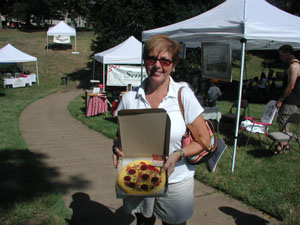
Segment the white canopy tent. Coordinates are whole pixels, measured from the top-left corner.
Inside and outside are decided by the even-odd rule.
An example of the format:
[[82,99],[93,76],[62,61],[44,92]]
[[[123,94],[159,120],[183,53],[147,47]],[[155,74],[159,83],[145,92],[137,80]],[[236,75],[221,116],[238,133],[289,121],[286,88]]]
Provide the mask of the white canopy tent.
[[242,93],[242,87],[244,67],[245,50],[258,50],[277,49],[283,44],[290,44],[295,48],[300,48],[300,18],[285,12],[275,7],[264,0],[228,0],[212,9],[204,13],[190,19],[171,25],[151,30],[144,31],[142,34],[142,41],[145,41],[155,34],[163,34],[169,37],[185,44],[186,47],[200,47],[202,42],[213,42],[230,43],[233,49],[241,49],[241,63],[239,87],[238,100],[238,106],[235,129],[234,146],[232,165],[232,173],[234,170],[235,159],[237,144],[238,129],[240,114],[240,109]]
[[0,63],[19,63],[30,62],[34,62],[36,63],[36,67],[37,83],[39,85],[38,66],[37,58],[27,54],[17,49],[11,45],[10,44],[6,44],[5,46],[0,49]]
[[75,28],[72,27],[67,24],[63,21],[60,21],[57,25],[54,26],[49,28],[47,32],[47,52],[48,50],[48,37],[51,36],[61,35],[68,36],[74,36],[75,40],[75,53],[76,51],[77,46],[76,39],[76,32]]
[[116,65],[121,64],[133,64],[140,65],[142,61],[142,43],[135,38],[136,37],[131,36],[126,40],[118,45],[112,48],[94,55],[93,74],[93,78],[94,80],[95,66],[95,61],[97,61],[103,63],[103,87],[105,91],[105,65],[108,64],[112,64]]

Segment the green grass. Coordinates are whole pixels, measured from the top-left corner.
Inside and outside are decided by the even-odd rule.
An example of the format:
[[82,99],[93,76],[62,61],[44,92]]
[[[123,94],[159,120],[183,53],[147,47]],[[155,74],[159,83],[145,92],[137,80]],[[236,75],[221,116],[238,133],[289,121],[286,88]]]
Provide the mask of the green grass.
[[[207,170],[205,164],[197,165],[195,178],[207,184],[228,194],[237,199],[241,200],[245,203],[258,209],[272,216],[284,221],[284,224],[291,224],[295,225],[300,223],[300,154],[297,152],[292,152],[278,156],[275,156],[268,151],[268,146],[261,147],[259,140],[256,135],[252,137],[246,149],[244,146],[247,137],[241,133],[236,154],[235,168],[234,173],[231,172],[232,166],[232,159],[230,155],[233,153],[233,143],[234,125],[220,123],[220,134],[228,146],[228,152],[225,152],[220,160],[217,168],[215,172],[211,173]],[[72,115],[91,128],[106,135],[111,138],[115,135],[117,127],[116,120],[112,116],[102,115],[86,118],[82,109],[85,105],[83,96],[79,96],[69,103],[69,109]],[[262,115],[264,106],[259,104],[250,104],[250,116],[258,118]],[[217,103],[222,113],[227,113],[232,103],[225,101],[221,101]],[[269,131],[274,131],[279,130],[275,118]],[[268,140],[264,139],[265,144]]]
[[[30,151],[20,133],[19,129],[18,118],[26,106],[35,101],[60,89],[65,88],[61,83],[61,76],[68,76],[68,85],[76,85],[78,79],[85,75],[88,80],[87,72],[89,69],[85,67],[89,61],[90,51],[90,46],[93,36],[93,32],[77,32],[77,51],[81,52],[78,56],[70,53],[75,50],[54,51],[50,50],[47,53],[44,48],[46,41],[46,32],[22,32],[15,30],[0,30],[0,47],[3,47],[7,42],[20,50],[37,58],[40,78],[40,87],[36,83],[31,87],[22,88],[0,89],[0,180],[0,225],[17,225],[36,224],[59,225],[67,224],[64,218],[70,218],[70,211],[64,205],[61,194],[57,193],[49,182],[49,174],[53,169],[41,163],[40,159],[45,156]],[[35,63],[26,63],[25,68],[35,73]]]

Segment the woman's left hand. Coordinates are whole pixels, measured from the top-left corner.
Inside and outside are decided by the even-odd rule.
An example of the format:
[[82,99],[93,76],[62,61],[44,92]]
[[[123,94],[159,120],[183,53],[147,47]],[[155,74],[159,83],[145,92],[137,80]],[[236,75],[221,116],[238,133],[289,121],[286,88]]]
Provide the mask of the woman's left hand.
[[162,168],[161,172],[162,172],[168,171],[168,178],[174,170],[174,168],[176,164],[180,157],[180,153],[178,152],[173,152],[168,158]]

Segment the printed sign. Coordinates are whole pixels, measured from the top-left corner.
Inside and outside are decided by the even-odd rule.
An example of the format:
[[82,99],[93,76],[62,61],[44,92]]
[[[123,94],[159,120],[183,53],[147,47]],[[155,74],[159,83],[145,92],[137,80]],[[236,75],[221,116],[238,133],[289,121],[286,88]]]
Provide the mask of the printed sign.
[[231,45],[226,43],[202,43],[202,49],[201,54],[203,71],[202,69],[202,77],[205,78],[214,79],[231,82],[232,80],[231,71],[232,73],[231,60]]
[[[113,65],[108,65],[107,82],[107,86],[127,86],[129,83],[133,86],[139,86],[141,83],[141,66]],[[143,76],[142,80],[144,80],[147,76],[145,68],[143,68]]]
[[53,39],[54,43],[56,43],[65,44],[70,43],[70,36],[60,35],[55,35]]

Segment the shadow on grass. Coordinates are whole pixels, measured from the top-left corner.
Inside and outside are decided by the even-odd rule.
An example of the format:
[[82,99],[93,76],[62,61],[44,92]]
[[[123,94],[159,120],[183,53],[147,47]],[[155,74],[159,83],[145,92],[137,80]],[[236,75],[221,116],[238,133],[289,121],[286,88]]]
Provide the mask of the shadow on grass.
[[91,200],[89,195],[82,192],[78,192],[72,195],[72,200],[70,207],[73,212],[71,219],[66,219],[69,225],[78,225],[76,224],[85,225],[94,225],[98,224],[105,225],[115,224],[122,225],[129,225],[134,221],[134,216],[130,214],[123,213],[122,207],[113,212],[109,207],[95,201]]
[[265,158],[275,156],[273,155],[275,154],[270,151],[266,149],[255,149],[257,150],[253,150],[247,151],[247,154],[251,155],[255,158]]
[[[59,173],[56,168],[50,167],[43,163],[43,160],[47,158],[47,155],[34,153],[27,150],[7,150],[9,149],[0,151],[0,208],[7,210],[14,206],[15,204],[31,200],[43,195],[56,192],[53,185],[50,181],[58,177]],[[71,187],[82,188],[89,184],[87,181],[77,176],[75,177],[71,177],[66,181],[54,182],[64,193]]]
[[[93,78],[93,71],[88,68],[86,68],[77,71],[73,73],[68,74],[67,77],[74,81],[79,81],[78,88],[87,89],[91,89],[91,85],[90,80],[94,79]],[[89,64],[86,66],[90,66]]]
[[256,215],[242,212],[234,208],[230,207],[221,207],[218,209],[224,213],[233,217],[235,220],[236,225],[266,225],[270,222]]
[[117,117],[105,117],[107,118],[103,118],[106,120],[114,123],[117,124],[117,120],[118,122]]
[[227,145],[233,145],[234,139],[235,125],[236,124],[232,123],[225,122],[221,120],[219,125],[219,129],[220,135],[221,133],[224,137],[224,141],[225,141]]

